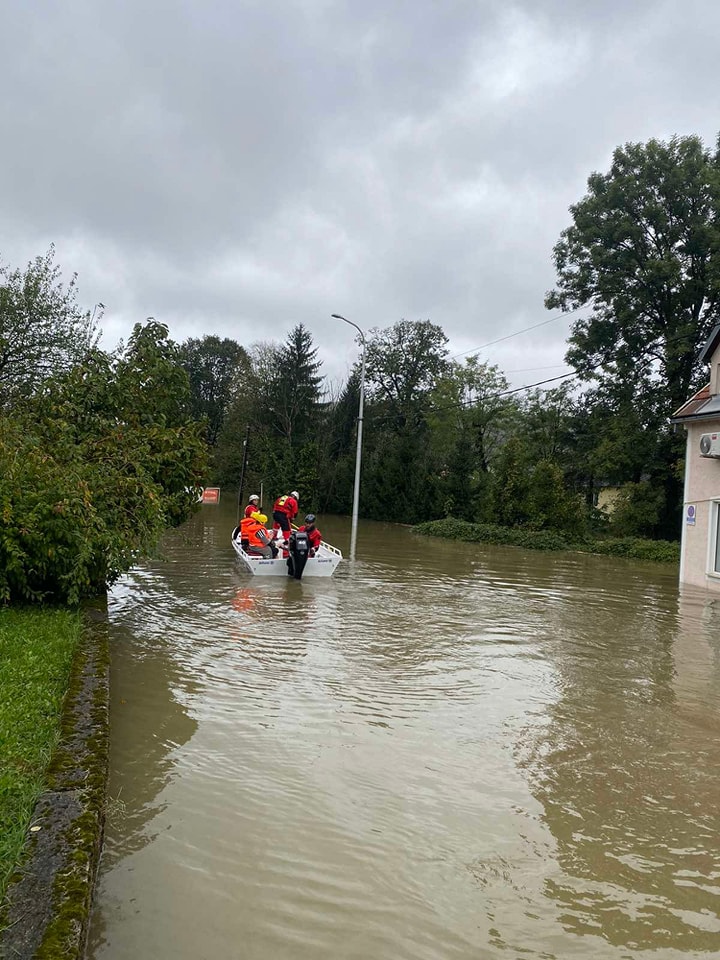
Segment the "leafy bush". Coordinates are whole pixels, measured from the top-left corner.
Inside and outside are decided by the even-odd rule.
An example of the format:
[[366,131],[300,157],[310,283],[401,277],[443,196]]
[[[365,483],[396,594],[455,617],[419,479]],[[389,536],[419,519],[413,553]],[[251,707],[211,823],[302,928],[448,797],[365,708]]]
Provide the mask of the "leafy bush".
[[451,518],[422,523],[412,528],[419,534],[469,542],[478,542],[525,547],[530,549],[551,550],[570,550],[605,555],[668,563],[679,563],[679,544],[666,541],[654,541],[631,537],[601,541],[587,538],[572,540],[560,533],[548,530],[538,531],[520,527],[505,527],[487,524],[478,524]]
[[188,393],[187,375],[174,362],[174,349],[163,326],[155,323],[136,328],[127,348],[113,359],[99,352],[73,371],[47,383],[45,391],[25,413],[0,420],[0,602],[38,602],[75,603],[82,597],[98,594],[153,548],[163,529],[188,517],[194,506],[193,489],[203,482],[206,450],[199,425],[188,418],[183,402]]
[[656,530],[665,504],[665,495],[663,490],[647,481],[624,484],[614,502],[610,518],[611,532],[632,537],[649,536]]

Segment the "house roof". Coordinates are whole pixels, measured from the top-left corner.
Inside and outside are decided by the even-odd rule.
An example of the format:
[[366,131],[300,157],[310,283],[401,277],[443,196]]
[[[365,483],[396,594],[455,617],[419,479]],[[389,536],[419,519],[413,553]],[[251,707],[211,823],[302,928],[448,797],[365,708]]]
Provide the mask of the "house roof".
[[[670,419],[671,424],[689,420],[697,420],[720,419],[720,394],[711,394],[709,383],[677,409]],[[699,363],[710,363],[715,352],[720,345],[720,323],[717,323],[711,332],[699,356]]]
[[720,343],[720,323],[718,323],[711,332],[699,356],[699,362],[704,363],[710,361],[715,350]]
[[700,390],[689,400],[674,412],[671,418],[671,423],[675,423],[689,420],[720,419],[720,395],[711,395],[709,384]]

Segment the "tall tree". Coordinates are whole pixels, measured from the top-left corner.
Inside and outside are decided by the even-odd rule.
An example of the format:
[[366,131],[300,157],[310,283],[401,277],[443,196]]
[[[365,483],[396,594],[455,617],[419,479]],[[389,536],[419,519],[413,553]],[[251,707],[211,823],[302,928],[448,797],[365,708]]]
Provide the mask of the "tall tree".
[[270,412],[274,429],[287,442],[291,449],[300,447],[310,439],[319,409],[323,378],[319,373],[322,364],[317,359],[317,347],[313,346],[312,336],[303,324],[298,324],[290,333],[285,342],[278,350],[276,366],[270,379]]
[[563,232],[553,251],[559,285],[546,296],[546,307],[573,311],[586,306],[591,312],[574,323],[567,359],[577,370],[605,380],[651,382],[661,402],[671,409],[684,402],[698,378],[697,356],[713,325],[720,320],[720,158],[705,149],[699,137],[693,136],[617,147],[608,174],[593,173],[589,178],[587,196],[569,209],[574,223]]
[[428,416],[432,403],[432,392],[438,378],[446,369],[447,340],[441,328],[427,321],[412,322],[400,321],[390,328],[371,331],[366,350],[366,376],[368,391],[367,423],[368,453],[363,471],[363,494],[361,509],[364,515],[406,522],[414,522],[442,515],[436,483],[437,471],[428,454]]
[[438,377],[446,371],[447,338],[440,327],[428,321],[403,321],[383,330],[371,329],[366,354],[366,375],[370,397],[378,401],[399,427],[410,426],[423,421],[429,405],[430,393]]
[[47,253],[30,262],[24,271],[0,264],[0,387],[3,399],[2,406],[6,408],[16,399],[30,394],[48,377],[69,369],[91,352],[98,342],[99,332],[96,323],[98,305],[95,311],[82,311],[77,304],[76,274],[66,285],[62,283],[60,267],[54,263],[55,251],[52,245]]
[[642,413],[642,423],[636,423],[637,436],[644,430],[657,440],[647,462],[640,467],[641,472],[654,471],[656,482],[665,487],[664,507],[655,532],[662,536],[678,536],[681,492],[676,462],[682,457],[681,442],[668,431],[668,416],[687,398],[705,376],[697,361],[712,326],[720,320],[720,151],[711,154],[696,135],[617,148],[608,174],[593,173],[588,180],[588,194],[570,209],[573,220],[553,249],[559,285],[546,296],[546,307],[590,311],[574,322],[567,359],[584,378],[596,381],[604,395],[631,397],[633,411]]
[[238,387],[248,376],[249,361],[245,349],[232,339],[213,336],[205,336],[199,339],[190,338],[180,346],[180,360],[188,375],[191,389],[191,407],[194,418],[207,422],[207,439],[209,446],[215,447],[230,404],[236,395]]
[[491,461],[508,427],[508,423],[516,406],[515,402],[503,394],[508,388],[508,381],[497,366],[481,362],[475,357],[469,357],[462,364],[453,362],[436,383],[433,393],[433,404],[429,419],[431,427],[432,445],[438,456],[441,480],[440,491],[445,501],[445,512],[468,519],[489,519],[493,507],[489,497],[488,473]]

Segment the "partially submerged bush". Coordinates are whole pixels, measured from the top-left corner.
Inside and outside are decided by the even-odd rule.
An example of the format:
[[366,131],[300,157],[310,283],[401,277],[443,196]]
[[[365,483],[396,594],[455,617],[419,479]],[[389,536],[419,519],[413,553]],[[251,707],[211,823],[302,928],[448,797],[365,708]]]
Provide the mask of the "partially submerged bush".
[[419,534],[469,542],[478,542],[525,547],[530,549],[551,550],[571,550],[597,554],[668,563],[679,563],[679,544],[666,541],[653,541],[634,537],[606,540],[597,540],[586,538],[573,540],[555,531],[545,530],[538,531],[520,527],[504,527],[497,525],[471,523],[466,521],[450,518],[443,520],[426,522],[412,528]]

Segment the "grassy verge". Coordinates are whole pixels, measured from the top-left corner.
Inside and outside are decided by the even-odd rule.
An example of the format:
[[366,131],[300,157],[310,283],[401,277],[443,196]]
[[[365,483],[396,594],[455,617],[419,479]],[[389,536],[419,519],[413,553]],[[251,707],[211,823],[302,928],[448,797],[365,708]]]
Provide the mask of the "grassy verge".
[[4,895],[8,880],[19,857],[35,802],[45,786],[45,773],[59,735],[61,713],[73,659],[81,634],[81,614],[67,610],[28,610],[0,609],[0,901]]
[[601,540],[587,538],[579,541],[574,541],[555,531],[537,531],[474,523],[450,518],[445,520],[431,521],[419,524],[413,528],[416,533],[455,540],[519,546],[526,548],[556,551],[563,550],[579,551],[588,553],[667,563],[679,563],[679,543],[664,541],[655,541],[631,537]]

